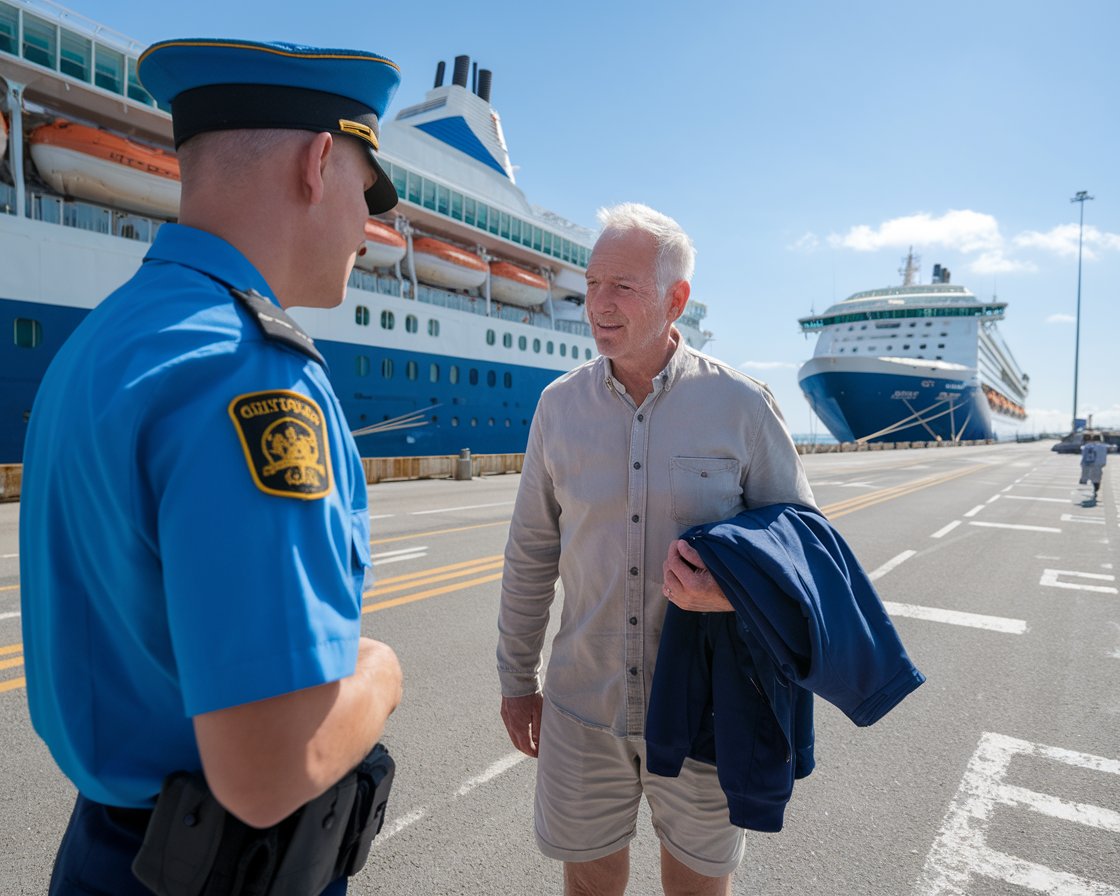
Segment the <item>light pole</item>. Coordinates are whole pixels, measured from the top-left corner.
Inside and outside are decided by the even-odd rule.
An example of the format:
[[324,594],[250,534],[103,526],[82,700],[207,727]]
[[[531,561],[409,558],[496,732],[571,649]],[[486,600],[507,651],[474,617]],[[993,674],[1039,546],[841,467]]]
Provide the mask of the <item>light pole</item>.
[[1078,266],[1076,315],[1075,332],[1075,354],[1073,400],[1073,417],[1071,427],[1071,433],[1076,431],[1078,390],[1080,316],[1081,300],[1082,237],[1083,233],[1084,202],[1095,198],[1088,195],[1087,191],[1080,191],[1069,201],[1080,203]]

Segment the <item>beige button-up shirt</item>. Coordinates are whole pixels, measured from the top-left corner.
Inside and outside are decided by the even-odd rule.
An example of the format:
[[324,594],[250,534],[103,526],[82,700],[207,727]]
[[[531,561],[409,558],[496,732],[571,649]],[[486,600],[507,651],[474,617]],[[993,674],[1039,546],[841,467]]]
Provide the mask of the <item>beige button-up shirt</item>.
[[687,346],[682,338],[667,366],[653,381],[653,391],[638,408],[612,373],[609,360],[600,356],[563,376],[544,389],[533,420],[506,550],[499,618],[498,668],[503,696],[522,696],[540,690],[541,655],[558,577],[562,586],[561,622],[553,643],[544,688],[545,697],[561,712],[583,724],[628,737],[643,736],[647,701],[666,607],[661,569],[671,542],[692,525],[728,518],[745,509],[784,501],[816,506],[796,450],[768,388],[752,378]]

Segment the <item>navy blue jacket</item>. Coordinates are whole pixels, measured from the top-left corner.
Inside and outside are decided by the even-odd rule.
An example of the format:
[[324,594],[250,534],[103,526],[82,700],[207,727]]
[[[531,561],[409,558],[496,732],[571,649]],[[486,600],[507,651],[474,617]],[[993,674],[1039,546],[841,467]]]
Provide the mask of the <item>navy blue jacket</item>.
[[677,776],[686,756],[717,765],[720,783],[728,798],[731,823],[761,831],[779,831],[794,782],[813,770],[812,693],[830,701],[859,726],[874,724],[926,679],[912,664],[870,580],[843,539],[818,511],[792,504],[776,504],[744,512],[728,520],[695,527],[684,533],[736,610],[732,613],[694,613],[669,604],[660,643],[646,723],[647,769],[656,774]]

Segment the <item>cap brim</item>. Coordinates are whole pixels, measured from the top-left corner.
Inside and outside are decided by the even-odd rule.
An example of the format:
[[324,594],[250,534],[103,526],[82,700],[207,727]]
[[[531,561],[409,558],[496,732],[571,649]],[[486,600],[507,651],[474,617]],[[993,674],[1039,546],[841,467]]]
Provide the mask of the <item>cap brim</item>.
[[375,183],[365,194],[368,210],[371,215],[380,214],[392,210],[398,203],[399,197],[391,180],[379,164],[372,147],[368,147],[371,162],[377,174],[377,179]]

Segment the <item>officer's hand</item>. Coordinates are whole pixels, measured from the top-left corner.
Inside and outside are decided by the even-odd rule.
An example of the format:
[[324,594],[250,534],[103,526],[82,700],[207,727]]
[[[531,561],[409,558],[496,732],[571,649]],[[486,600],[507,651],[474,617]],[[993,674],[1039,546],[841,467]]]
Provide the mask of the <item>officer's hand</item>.
[[663,592],[668,599],[683,610],[703,612],[733,612],[734,608],[708,570],[704,567],[702,559],[692,546],[682,539],[678,539],[670,545],[667,558],[663,565],[664,585]]
[[501,716],[514,746],[523,753],[534,758],[538,756],[541,715],[543,706],[543,697],[541,692],[518,697],[502,697]]
[[378,707],[386,718],[399,704],[402,697],[403,675],[397,656],[391,647],[379,641],[363,637],[359,641],[359,650],[356,673],[362,673],[370,678]]

